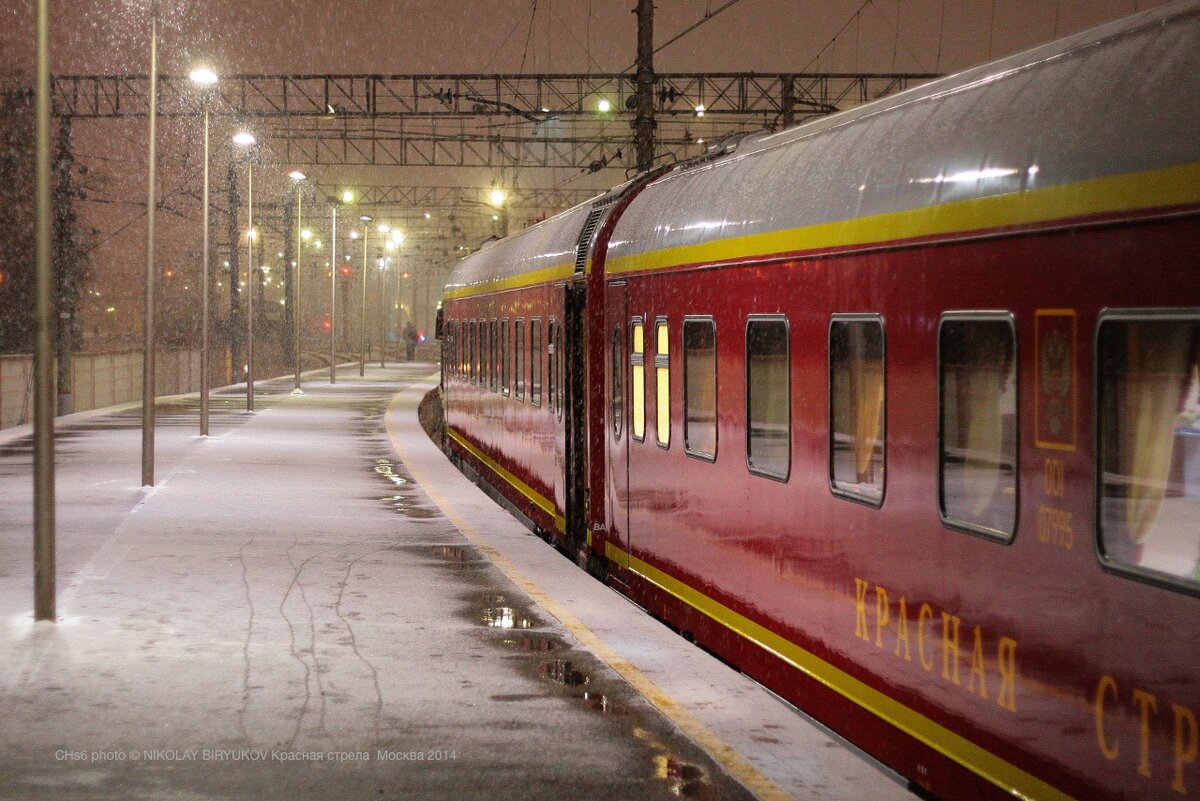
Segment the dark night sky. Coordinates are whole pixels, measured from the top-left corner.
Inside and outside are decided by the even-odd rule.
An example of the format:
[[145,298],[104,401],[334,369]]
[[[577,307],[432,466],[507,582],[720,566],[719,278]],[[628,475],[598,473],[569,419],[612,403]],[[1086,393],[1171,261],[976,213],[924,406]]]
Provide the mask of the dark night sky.
[[[326,73],[621,72],[632,64],[635,48],[634,0],[392,0],[160,0],[163,17],[160,44],[160,70],[183,75],[203,59],[223,73]],[[655,69],[667,71],[955,71],[1163,2],[1156,0],[742,0],[657,55]],[[97,286],[129,308],[141,298],[136,277],[144,264],[145,120],[75,124],[75,152],[90,169],[88,201],[80,205],[82,220],[100,230],[103,243],[95,252]],[[149,0],[51,0],[54,73],[145,73],[148,69]],[[172,211],[160,216],[159,263],[192,264],[198,247],[198,125],[193,121],[163,121],[160,131],[160,185]],[[33,0],[5,0],[0,6],[0,78],[27,78],[34,64]],[[324,168],[315,177],[327,183],[488,184],[489,171]],[[661,43],[725,4],[725,0],[658,0],[655,42]],[[624,173],[612,171],[586,176],[562,169],[527,169],[520,173],[521,186],[569,183],[600,189],[621,181]],[[256,174],[256,195],[267,197],[286,191],[286,164]],[[213,142],[226,143],[230,131],[217,126]],[[217,148],[217,176],[228,151]]]
[[[467,1],[263,0],[244,2],[161,0],[165,21],[161,48],[164,71],[182,73],[198,57],[210,58],[223,72],[393,72],[588,71],[621,71],[633,60],[635,25],[632,0],[479,0]],[[792,71],[811,63],[836,32],[861,9],[860,17],[812,67],[832,71],[950,71],[1003,55],[1087,26],[1159,4],[1162,0],[872,0],[743,0],[657,56],[658,70]],[[55,72],[145,72],[148,0],[52,0]],[[32,0],[6,0],[0,12],[0,61],[8,71],[32,64]],[[663,0],[657,5],[656,40],[660,43],[723,4],[725,0]]]

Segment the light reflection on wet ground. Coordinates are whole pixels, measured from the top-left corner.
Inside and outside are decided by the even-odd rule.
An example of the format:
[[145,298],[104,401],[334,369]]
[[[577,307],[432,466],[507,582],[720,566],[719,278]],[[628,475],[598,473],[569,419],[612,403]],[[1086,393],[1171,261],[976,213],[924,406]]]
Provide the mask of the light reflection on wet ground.
[[[515,769],[515,754],[474,752],[457,765],[404,766],[403,780],[393,766],[374,765],[369,773],[310,766],[231,767],[224,773],[187,773],[177,765],[168,773],[148,774],[132,765],[106,766],[92,786],[70,785],[79,798],[117,797],[108,792],[121,787],[128,798],[154,785],[158,798],[190,787],[212,798],[244,797],[254,787],[258,797],[278,798],[291,783],[312,787],[318,776],[324,797],[396,798],[417,796],[397,789],[422,787],[421,798],[449,798],[447,769],[477,773],[482,798],[526,798],[521,786],[535,786],[571,766],[558,765],[554,743],[569,730],[605,740],[576,747],[628,755],[617,763],[579,765],[574,785],[592,789],[587,797],[745,799],[750,796],[601,661],[574,645],[562,628],[531,602],[453,528],[391,451],[382,417],[392,393],[388,387],[340,387],[313,389],[298,403],[351,409],[356,416],[350,424],[362,455],[349,499],[362,508],[362,518],[378,519],[380,505],[393,514],[386,538],[359,543],[352,517],[336,529],[340,536],[322,544],[318,534],[300,532],[288,555],[295,553],[296,589],[277,606],[300,624],[321,618],[328,579],[342,577],[333,607],[339,621],[309,622],[311,639],[294,644],[293,660],[312,669],[314,686],[307,679],[281,696],[285,706],[307,700],[311,685],[320,698],[321,721],[339,706],[362,707],[362,715],[378,715],[372,747],[400,748],[420,732],[461,725],[453,715],[443,720],[438,705],[491,705],[484,717],[497,732],[519,731],[532,748]],[[58,432],[59,460],[73,459],[107,433],[132,443],[142,419],[135,409],[102,416]],[[422,700],[427,719],[412,719],[396,712],[410,702],[403,694],[414,691],[396,671],[412,670],[417,657],[422,672],[443,672],[461,687],[461,697]],[[379,641],[401,621],[413,631],[400,635],[419,645],[425,628],[439,628],[436,653],[407,655],[404,668],[379,656]],[[244,396],[213,397],[213,431],[242,427],[257,417],[244,411]],[[179,431],[198,425],[198,399],[159,405],[155,423]],[[421,585],[432,580],[440,586],[434,596],[451,598],[447,613],[458,625],[420,618],[409,601],[430,592]],[[273,548],[266,532],[248,542],[241,577],[249,568],[247,594],[265,591],[252,580]],[[350,672],[339,654],[348,649],[379,672],[371,698],[347,680]],[[32,439],[0,446],[0,475],[10,469],[28,474]],[[154,635],[129,658],[146,663],[162,663],[162,639]],[[276,693],[263,675],[256,671],[244,691],[256,700]],[[281,382],[278,391],[263,392],[259,411],[272,408],[288,396],[291,382]],[[264,602],[250,652],[262,648],[272,606]],[[36,780],[25,765],[0,758],[0,779],[20,775]],[[52,764],[44,777],[76,782],[88,778]],[[189,659],[201,659],[208,646],[178,640]],[[121,696],[117,702],[94,698],[96,710],[107,704],[112,715],[127,707]],[[177,625],[161,615],[158,623],[129,619],[147,630]],[[171,571],[169,561],[163,563],[179,588],[189,582],[188,571]],[[406,581],[380,586],[402,564]],[[317,709],[315,705],[301,720],[309,737]],[[491,784],[493,768],[504,773],[503,784]],[[560,798],[584,797],[565,786]],[[46,703],[41,694],[20,701]],[[492,739],[484,732],[472,732],[469,737]],[[253,662],[253,671],[265,670],[265,662]],[[59,694],[58,683],[40,689]],[[129,668],[116,663],[114,677]],[[286,477],[287,467],[271,468]]]

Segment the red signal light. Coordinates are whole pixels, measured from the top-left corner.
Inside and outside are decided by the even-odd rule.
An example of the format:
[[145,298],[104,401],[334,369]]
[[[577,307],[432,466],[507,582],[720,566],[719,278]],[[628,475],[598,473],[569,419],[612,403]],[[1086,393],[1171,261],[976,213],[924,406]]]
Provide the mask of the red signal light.
[[347,278],[352,275],[352,268],[347,265],[342,265],[339,269],[339,273],[342,277]]

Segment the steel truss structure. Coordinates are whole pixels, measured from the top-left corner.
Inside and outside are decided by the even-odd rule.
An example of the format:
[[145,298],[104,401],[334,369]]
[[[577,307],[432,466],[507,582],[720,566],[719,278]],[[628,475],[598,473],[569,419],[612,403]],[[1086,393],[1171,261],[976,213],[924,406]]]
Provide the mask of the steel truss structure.
[[[607,167],[628,168],[633,164],[634,75],[628,74],[362,75],[241,75],[222,78],[211,106],[213,114],[255,123],[264,141],[290,164],[487,167],[519,166],[568,167],[594,172]],[[706,143],[740,131],[780,127],[857,105],[937,77],[926,73],[864,74],[836,73],[766,74],[746,73],[663,73],[653,76],[658,158],[677,158],[700,153]],[[62,118],[101,119],[148,116],[149,80],[141,75],[63,75],[53,80],[53,112]],[[164,117],[198,116],[200,103],[186,76],[159,76],[158,115]],[[608,112],[598,110],[601,99],[611,104]]]

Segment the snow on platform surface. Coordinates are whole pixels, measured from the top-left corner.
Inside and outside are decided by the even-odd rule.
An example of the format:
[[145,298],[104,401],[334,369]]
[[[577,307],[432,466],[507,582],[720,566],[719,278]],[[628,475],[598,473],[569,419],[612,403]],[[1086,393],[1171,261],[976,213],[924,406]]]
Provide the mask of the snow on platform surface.
[[409,364],[341,372],[337,385],[309,379],[301,396],[290,395],[291,381],[261,382],[253,414],[235,389],[214,395],[211,437],[199,438],[195,396],[159,404],[155,488],[140,489],[140,411],[132,409],[60,422],[57,447],[58,624],[32,623],[31,442],[14,431],[0,441],[0,799],[580,799],[911,798],[899,785],[834,743],[761,688],[680,638],[539,542],[454,469],[418,426],[415,406],[437,377],[432,365]]

